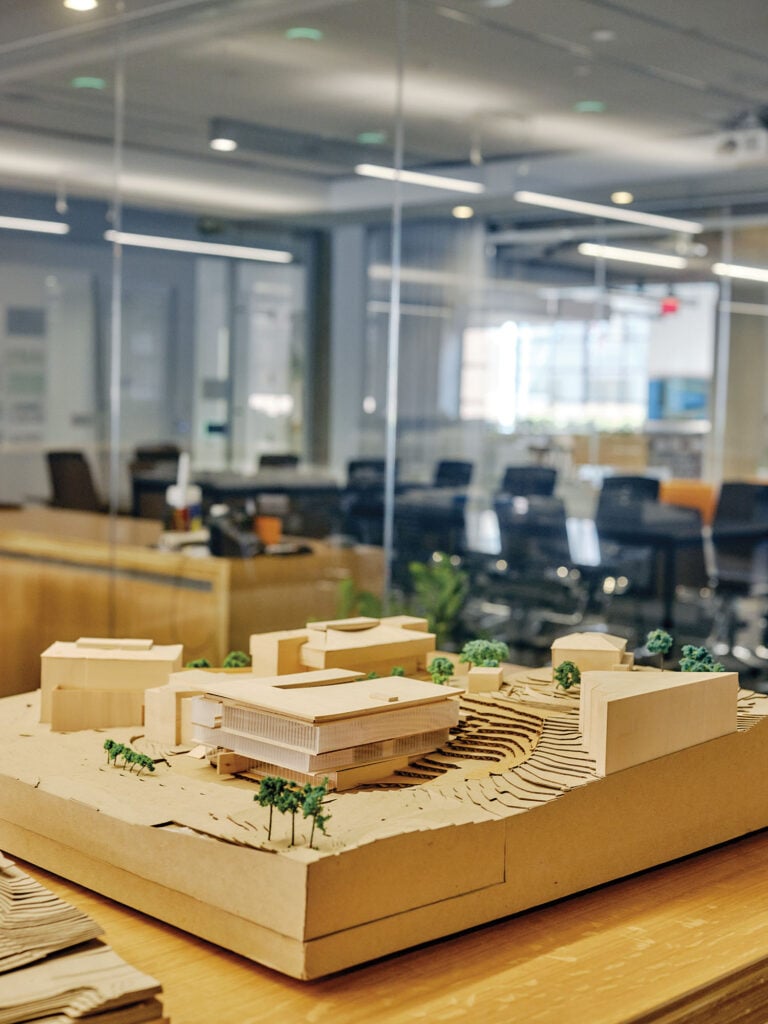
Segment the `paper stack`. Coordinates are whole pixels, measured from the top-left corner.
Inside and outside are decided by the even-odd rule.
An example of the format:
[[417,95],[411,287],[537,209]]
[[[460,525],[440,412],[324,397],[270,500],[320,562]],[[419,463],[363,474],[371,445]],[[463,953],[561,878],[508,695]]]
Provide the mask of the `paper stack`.
[[0,854],[0,1024],[32,1024],[71,1024],[72,1020],[86,1017],[91,1024],[163,1024],[162,1004],[155,998],[162,989],[156,980],[127,964],[108,946],[95,940],[102,930],[95,921],[49,891]]

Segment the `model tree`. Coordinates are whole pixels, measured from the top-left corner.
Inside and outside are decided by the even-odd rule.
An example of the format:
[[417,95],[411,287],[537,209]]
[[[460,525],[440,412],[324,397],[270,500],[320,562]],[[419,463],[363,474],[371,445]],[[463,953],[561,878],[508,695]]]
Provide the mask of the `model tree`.
[[438,685],[445,685],[454,676],[454,664],[449,658],[442,656],[437,656],[427,666],[427,670],[433,682]]
[[726,669],[721,663],[715,662],[709,651],[704,646],[684,645],[681,650],[680,670],[684,672],[722,672]]
[[573,661],[565,660],[558,665],[554,670],[553,676],[557,686],[567,690],[576,685],[580,684],[581,678],[581,673],[579,668]]
[[273,811],[279,800],[281,793],[288,781],[278,776],[266,776],[261,781],[259,792],[253,797],[263,807],[269,807],[268,839],[271,839],[272,826],[273,822]]
[[251,659],[249,655],[242,651],[238,650],[233,650],[228,653],[223,663],[223,668],[239,668],[250,667],[251,663]]
[[495,641],[480,639],[469,641],[463,646],[460,656],[460,662],[480,667],[498,667],[500,663],[509,657],[509,650],[507,644],[501,641]]
[[191,660],[186,663],[186,668],[212,668],[211,664],[209,660],[205,658],[199,658]]
[[281,814],[291,813],[291,846],[295,846],[295,821],[296,815],[301,806],[302,798],[303,794],[302,789],[297,783],[290,780],[281,780],[285,783],[280,792],[275,805]]
[[663,669],[664,663],[664,658],[670,651],[674,644],[674,639],[668,632],[660,628],[648,632],[646,640],[646,646],[649,653],[659,655],[659,667]]
[[328,792],[328,779],[326,776],[320,785],[314,787],[309,783],[305,784],[303,791],[301,807],[304,818],[312,817],[312,825],[309,840],[309,848],[313,847],[314,834],[316,826],[323,834],[327,834],[324,826],[331,816],[322,813],[324,799]]
[[392,677],[405,677],[405,669],[401,666],[393,666],[390,673]]

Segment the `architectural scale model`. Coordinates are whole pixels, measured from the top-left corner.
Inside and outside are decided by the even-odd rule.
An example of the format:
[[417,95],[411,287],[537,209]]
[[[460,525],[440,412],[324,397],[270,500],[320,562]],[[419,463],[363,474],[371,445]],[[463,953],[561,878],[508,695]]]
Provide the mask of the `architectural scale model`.
[[305,629],[251,635],[250,642],[253,675],[267,677],[317,669],[346,668],[366,673],[375,672],[381,676],[389,676],[394,665],[401,667],[407,677],[423,670],[435,648],[435,635],[428,632],[426,619],[402,615],[382,618],[363,617],[308,623]]
[[582,673],[590,671],[619,671],[631,669],[634,663],[634,655],[626,650],[627,642],[625,638],[606,633],[590,632],[582,632],[567,635],[556,639],[551,646],[552,664],[553,668],[564,661],[572,661]]
[[[738,688],[733,674],[620,669],[602,673],[586,666],[581,686],[556,688],[550,668],[504,673],[499,692],[463,693],[424,706],[459,704],[458,723],[438,749],[416,757],[377,784],[325,796],[328,835],[316,830],[310,849],[311,821],[297,816],[291,827],[268,831],[270,810],[254,799],[260,784],[242,776],[216,774],[203,754],[152,742],[136,728],[110,729],[109,737],[171,765],[153,774],[104,763],[104,733],[57,734],[39,720],[39,710],[29,693],[2,699],[0,719],[0,847],[296,978],[313,978],[532,907],[768,826],[768,698]],[[273,714],[319,682],[312,673],[347,669],[300,665],[282,685],[241,676],[226,685],[244,688]],[[259,734],[224,717],[241,706],[237,696],[218,681],[207,686],[208,728],[254,740]],[[304,644],[322,650],[343,650],[331,625],[332,644],[324,644],[327,625],[297,645],[287,662],[293,666]],[[341,690],[379,688],[404,682],[399,677],[343,683]],[[293,746],[311,771],[327,751]],[[280,641],[252,646],[280,658]],[[321,724],[295,718],[311,731]],[[580,660],[573,641],[567,655]],[[374,701],[372,719],[382,712]]]
[[[209,683],[206,694],[192,702],[193,739],[212,748],[242,755],[239,770],[317,784],[327,777],[330,788],[339,790],[382,779],[448,742],[450,729],[459,725],[459,703],[449,688],[400,676],[366,679],[358,673],[331,669],[275,677],[270,680],[247,678]],[[231,758],[227,770],[234,771]]]
[[149,639],[85,638],[72,642],[56,641],[41,654],[41,722],[50,723],[54,732],[143,724],[144,690],[166,683],[171,673],[181,668],[183,648],[182,644],[156,645]]

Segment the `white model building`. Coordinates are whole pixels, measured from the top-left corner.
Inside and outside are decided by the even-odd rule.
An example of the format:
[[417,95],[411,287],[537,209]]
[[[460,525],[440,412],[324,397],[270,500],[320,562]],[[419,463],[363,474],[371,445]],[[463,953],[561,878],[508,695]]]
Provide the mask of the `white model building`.
[[143,724],[144,690],[167,683],[171,673],[181,668],[183,649],[181,644],[155,645],[151,639],[85,638],[72,642],[56,641],[41,654],[41,722],[49,722],[54,731],[67,731]]
[[192,715],[195,740],[208,746],[234,752],[243,760],[236,768],[260,775],[276,775],[302,782],[316,782],[328,777],[331,788],[343,789],[382,778],[444,744],[459,718],[459,705],[449,688],[401,676],[367,679],[354,672],[332,669],[292,674],[267,680],[244,677],[211,683],[205,695],[193,701]]

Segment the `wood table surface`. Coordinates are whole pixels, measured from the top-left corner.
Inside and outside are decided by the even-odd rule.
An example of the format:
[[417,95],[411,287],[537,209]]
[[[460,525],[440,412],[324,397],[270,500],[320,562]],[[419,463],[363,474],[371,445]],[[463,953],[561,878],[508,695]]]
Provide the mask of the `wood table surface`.
[[[129,962],[155,976],[163,985],[165,1011],[173,1024],[269,1024],[379,1022],[392,1023],[453,1021],[540,1024],[649,1024],[653,1022],[699,1024],[765,1024],[768,1014],[768,833],[764,831],[578,896],[314,982],[301,982],[285,977],[18,860],[18,864],[44,884],[96,918],[104,926],[106,940]],[[599,844],[599,835],[584,839]]]

